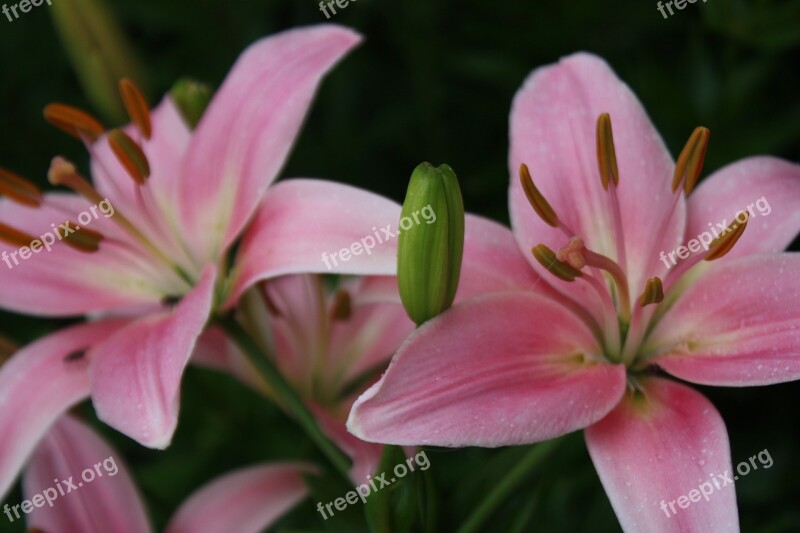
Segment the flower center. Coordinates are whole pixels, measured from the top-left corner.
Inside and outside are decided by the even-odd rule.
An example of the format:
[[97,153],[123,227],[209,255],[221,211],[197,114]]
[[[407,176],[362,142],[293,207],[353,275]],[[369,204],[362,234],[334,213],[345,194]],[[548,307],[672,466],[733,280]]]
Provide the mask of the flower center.
[[[520,182],[528,200],[537,215],[547,224],[562,231],[568,241],[555,252],[542,243],[534,247],[532,253],[539,263],[549,272],[562,281],[588,283],[600,299],[600,316],[590,313],[577,302],[564,294],[564,303],[572,310],[581,309],[577,314],[596,335],[604,350],[603,357],[611,362],[624,364],[631,370],[637,371],[647,367],[645,354],[640,354],[640,348],[653,322],[659,319],[676,298],[676,280],[702,260],[709,261],[721,258],[731,250],[744,231],[746,223],[735,226],[712,242],[707,252],[695,254],[681,263],[663,279],[656,277],[650,278],[635,301],[628,275],[624,235],[622,229],[622,219],[617,190],[619,183],[619,173],[610,116],[604,112],[597,120],[596,135],[598,172],[603,188],[607,193],[612,215],[616,260],[590,249],[583,238],[570,229],[563,221],[534,184],[528,167],[523,163],[520,168]],[[673,203],[656,235],[663,235],[678,203],[681,185],[686,196],[690,194],[700,176],[710,134],[706,128],[698,127],[694,131],[676,162],[672,183]],[[655,271],[659,266],[648,263],[644,271]]]

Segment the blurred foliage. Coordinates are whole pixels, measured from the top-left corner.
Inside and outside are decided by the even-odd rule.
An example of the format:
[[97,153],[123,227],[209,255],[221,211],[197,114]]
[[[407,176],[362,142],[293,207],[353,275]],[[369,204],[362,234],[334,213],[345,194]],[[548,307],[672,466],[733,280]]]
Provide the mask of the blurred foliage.
[[[713,131],[705,174],[739,158],[764,153],[800,161],[800,3],[796,0],[713,0],[691,4],[665,21],[652,0],[595,2],[436,0],[357,0],[331,20],[357,28],[367,41],[327,78],[283,176],[325,177],[367,188],[401,201],[412,169],[422,160],[448,163],[458,170],[467,209],[507,223],[507,132],[510,101],[530,70],[579,49],[603,55],[641,99],[674,154],[699,123]],[[98,424],[133,468],[157,525],[162,525],[183,498],[204,481],[235,467],[266,460],[318,456],[287,417],[230,379],[209,371],[190,369],[184,390],[181,421],[174,445],[164,453],[145,450]],[[314,0],[242,0],[233,4],[204,0],[111,0],[107,2],[147,70],[150,101],[154,102],[184,75],[217,86],[239,53],[257,38],[289,27],[326,22]],[[49,101],[61,101],[91,109],[55,31],[46,4],[12,22],[0,17],[0,164],[43,184],[51,157],[60,153],[86,165],[83,147],[44,124],[40,112]],[[749,389],[704,389],[728,423],[734,465],[767,448],[775,461],[772,469],[754,471],[736,485],[743,531],[778,532],[799,530],[800,426],[794,406],[800,398],[800,383]],[[579,434],[574,434],[496,515],[493,531],[616,531],[620,530]],[[443,490],[439,513],[441,531],[452,531],[526,450],[515,448],[500,450],[430,450],[431,473]],[[363,527],[357,506],[325,523],[314,509],[316,500],[305,503],[281,522],[281,527],[355,532]],[[21,343],[28,341],[63,323],[2,314],[1,330]],[[344,495],[346,485],[319,488],[321,494]],[[21,526],[0,520],[0,531],[21,531]],[[80,411],[91,417],[91,408],[83,406]],[[18,491],[7,501],[19,502]]]

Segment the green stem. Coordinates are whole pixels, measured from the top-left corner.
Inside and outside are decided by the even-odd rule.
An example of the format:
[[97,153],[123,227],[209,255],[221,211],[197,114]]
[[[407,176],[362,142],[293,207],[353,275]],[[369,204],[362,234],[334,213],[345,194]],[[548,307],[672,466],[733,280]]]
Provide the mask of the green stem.
[[504,479],[492,490],[478,507],[468,518],[457,532],[460,533],[470,533],[478,531],[500,505],[528,477],[532,470],[541,464],[552,452],[561,441],[555,440],[541,443],[533,447]]
[[321,431],[313,415],[293,388],[284,378],[273,363],[271,359],[266,356],[244,328],[234,319],[229,317],[219,319],[218,323],[261,375],[278,398],[280,403],[296,420],[344,478],[349,480],[350,462],[342,453]]

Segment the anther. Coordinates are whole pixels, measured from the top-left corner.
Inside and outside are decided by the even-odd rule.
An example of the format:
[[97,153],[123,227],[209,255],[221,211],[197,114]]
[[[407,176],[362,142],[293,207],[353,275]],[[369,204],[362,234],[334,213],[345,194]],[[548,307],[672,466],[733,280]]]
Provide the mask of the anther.
[[[67,230],[64,230],[62,237],[65,244],[78,251],[86,253],[93,253],[98,251],[100,243],[105,239],[102,233],[86,228],[81,228],[67,234]],[[65,225],[69,226],[71,225],[68,221]]]
[[99,121],[87,113],[83,111],[73,107],[58,103],[54,103],[46,106],[44,110],[45,121],[82,141],[87,136],[91,141],[95,141],[104,133],[105,129]]
[[570,282],[583,275],[581,271],[577,269],[565,262],[559,261],[556,255],[553,251],[543,244],[540,244],[532,249],[533,255],[545,269],[560,279]]
[[527,198],[534,210],[544,222],[553,227],[557,227],[559,220],[553,209],[544,197],[535,186],[528,168],[526,164],[522,163],[519,170],[520,182]]
[[0,223],[0,242],[4,242],[12,246],[19,247],[30,246],[31,243],[37,239],[33,236],[18,230],[1,222]]
[[637,301],[641,307],[646,307],[647,305],[660,303],[664,299],[663,285],[661,279],[655,276],[647,281],[645,289]]
[[729,225],[726,231],[710,244],[709,250],[704,258],[705,261],[712,261],[721,258],[730,252],[741,237],[744,232],[749,221],[749,212],[744,222],[740,222],[736,221]]
[[121,130],[115,129],[108,133],[108,139],[109,145],[120,163],[135,182],[140,185],[144,184],[146,180],[150,175],[150,166],[145,154],[138,144],[125,133]]
[[338,290],[335,294],[330,313],[333,320],[340,321],[348,320],[352,314],[352,304],[350,294],[345,290]]
[[123,103],[131,120],[137,127],[144,139],[149,140],[152,134],[152,124],[150,116],[150,111],[147,102],[138,86],[129,79],[125,78],[119,81],[119,89]]
[[598,117],[596,127],[596,139],[598,168],[604,190],[608,190],[609,183],[613,180],[615,186],[619,185],[619,174],[610,117],[609,113],[603,113]]
[[0,195],[6,196],[11,200],[23,205],[38,207],[41,205],[43,199],[42,192],[35,184],[0,167]]
[[673,193],[676,192],[682,183],[686,197],[690,194],[694,188],[701,174],[707,150],[710,135],[710,131],[704,127],[697,127],[693,132],[682,151],[677,160],[674,173],[672,187]]

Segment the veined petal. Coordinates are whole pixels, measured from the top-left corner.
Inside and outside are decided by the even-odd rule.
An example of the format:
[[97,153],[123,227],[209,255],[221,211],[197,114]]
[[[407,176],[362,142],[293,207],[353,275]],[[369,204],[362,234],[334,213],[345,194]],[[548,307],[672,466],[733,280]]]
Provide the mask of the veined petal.
[[128,323],[122,319],[84,324],[68,328],[48,336],[18,351],[0,370],[0,432],[3,436],[0,457],[0,498],[5,495],[37,443],[60,416],[71,407],[89,396],[89,380],[87,368],[91,362],[91,353],[84,354],[91,346],[106,339]]
[[264,530],[308,495],[302,475],[314,471],[310,466],[290,463],[276,463],[244,468],[219,477],[195,492],[180,508],[165,529],[166,533],[194,533],[200,531],[207,533],[257,533]]
[[800,165],[770,157],[753,157],[728,165],[702,181],[690,198],[688,208],[687,239],[696,239],[705,232],[712,236],[733,222],[739,211],[752,211],[746,230],[733,249],[722,261],[729,261],[735,258],[764,252],[781,252],[790,244],[800,231],[800,210],[796,208],[800,203]]
[[556,437],[590,425],[605,416],[621,398],[625,387],[625,369],[619,365],[585,362],[584,356],[601,353],[589,329],[565,308],[555,302],[536,295],[499,293],[464,301],[419,328],[399,350],[382,379],[359,398],[350,413],[348,429],[357,436],[368,441],[407,445],[474,446],[491,447],[532,443]]
[[[90,202],[74,195],[55,193],[46,195],[46,202],[39,209],[31,209],[0,198],[0,221],[25,232],[41,241],[43,237],[53,241],[50,252],[40,243],[36,246],[39,251],[23,259],[16,247],[0,241],[0,251],[3,282],[0,286],[0,307],[14,311],[47,316],[68,316],[158,303],[169,286],[170,274],[130,253],[123,253],[122,247],[112,241],[128,241],[127,237],[95,207],[96,217],[92,216]],[[63,236],[65,229],[59,228],[70,218],[69,231],[82,226],[76,221],[85,211],[92,219],[87,228],[102,233],[106,238],[100,245],[99,251],[89,254],[75,250],[59,241],[56,231]]]
[[713,405],[699,393],[686,386],[661,379],[651,379],[645,382],[644,393],[634,396],[630,393],[608,416],[586,430],[586,442],[593,462],[624,531],[634,533],[658,533],[694,531],[738,532],[738,517],[734,487],[722,480],[722,476],[733,477],[727,432],[723,421]]
[[208,266],[204,271],[198,284],[174,309],[145,317],[127,327],[93,349],[92,353],[96,360],[92,368],[91,380],[93,401],[99,418],[111,426],[146,446],[165,449],[169,444],[177,424],[180,384],[184,370],[208,319],[211,311],[216,273],[214,267]]
[[[685,219],[685,202],[681,199],[675,215],[661,235],[655,235],[672,207],[671,181],[674,164],[664,144],[635,95],[599,57],[583,52],[562,59],[559,63],[534,70],[516,96],[511,111],[510,188],[510,213],[514,232],[523,254],[541,274],[541,268],[528,252],[540,242],[557,250],[567,242],[563,233],[542,221],[533,211],[518,179],[520,163],[527,164],[537,187],[561,219],[593,250],[613,258],[616,254],[612,213],[607,192],[603,189],[597,166],[596,143],[596,120],[601,113],[609,113],[612,121],[620,179],[618,190],[631,293],[639,294],[648,278],[663,275],[664,266],[653,260],[653,254],[663,249],[672,250],[682,238]],[[584,301],[591,297],[585,284],[557,283],[558,288]]]
[[[52,505],[47,505],[46,500],[40,508],[34,508],[28,519],[28,526],[42,531],[68,533],[135,533],[151,531],[145,507],[129,473],[121,460],[121,456],[87,426],[73,417],[64,416],[51,430],[38,446],[24,475],[23,492],[26,499],[30,499],[39,494],[52,497]],[[62,497],[56,489],[60,485],[66,492],[66,483],[54,481],[72,479],[77,487]]]
[[195,131],[178,184],[179,217],[189,237],[193,237],[190,243],[197,260],[212,260],[237,238],[283,164],[294,142],[318,85],[325,73],[359,42],[360,36],[351,30],[335,25],[320,25],[287,31],[258,41],[243,52],[209,106]]
[[[307,179],[291,179],[277,184],[271,188],[244,237],[237,259],[233,288],[225,306],[232,306],[245,290],[257,281],[290,273],[369,274],[396,274],[396,237],[401,209],[398,204],[381,196],[354,187],[326,181]],[[340,255],[343,249],[348,249],[346,259]]]
[[661,320],[645,343],[644,353],[658,354],[654,361],[668,372],[685,380],[708,385],[737,386],[763,385],[800,379],[800,254],[786,253],[750,256],[711,266],[704,275],[691,286]]

